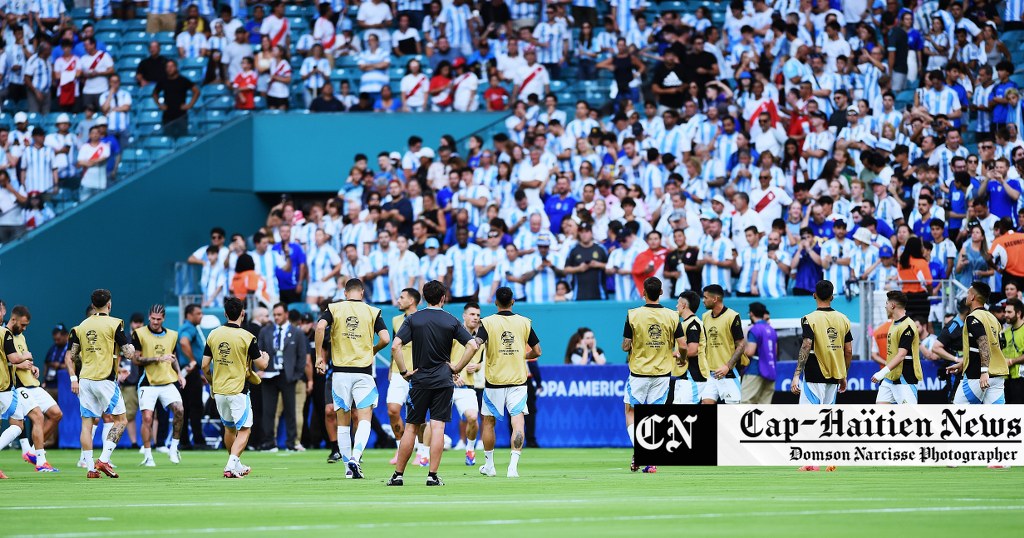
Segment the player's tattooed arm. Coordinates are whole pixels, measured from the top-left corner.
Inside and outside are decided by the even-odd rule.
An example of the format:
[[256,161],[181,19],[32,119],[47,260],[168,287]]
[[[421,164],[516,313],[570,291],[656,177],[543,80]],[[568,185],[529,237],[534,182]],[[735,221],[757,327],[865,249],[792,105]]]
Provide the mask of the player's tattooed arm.
[[812,341],[805,337],[798,354],[798,362],[795,370],[794,377],[799,378],[803,371],[809,356],[812,346]]
[[989,367],[991,358],[991,350],[989,346],[987,334],[978,335],[976,345],[978,346],[980,361],[980,367],[987,369]]
[[121,352],[124,357],[131,358],[137,358],[137,353],[135,348],[132,343],[128,343],[121,347]]
[[732,356],[728,362],[727,366],[730,370],[734,368],[738,365],[741,358],[743,356],[746,342],[745,338],[744,340],[737,341],[736,347]]
[[79,359],[80,353],[80,344],[76,342],[73,342],[70,347],[65,356],[65,364],[70,376],[75,376],[76,374],[75,362]]

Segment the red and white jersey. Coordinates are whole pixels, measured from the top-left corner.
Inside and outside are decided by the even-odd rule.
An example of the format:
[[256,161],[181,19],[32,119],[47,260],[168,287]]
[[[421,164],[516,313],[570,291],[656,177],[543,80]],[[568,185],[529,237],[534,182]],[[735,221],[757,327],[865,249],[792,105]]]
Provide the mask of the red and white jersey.
[[290,30],[290,26],[286,18],[279,18],[272,14],[266,17],[262,23],[260,30],[261,34],[269,36],[271,40],[271,44],[275,46],[285,44]]
[[322,45],[325,51],[332,50],[337,44],[336,31],[335,26],[330,20],[323,17],[318,17],[315,22],[313,29],[313,37],[316,42]]
[[[270,60],[270,75],[277,77],[287,77],[292,75],[292,65],[286,60]],[[267,89],[267,95],[271,97],[276,97],[282,99],[286,98],[291,95],[291,91],[287,84],[276,80],[270,83],[270,85]]]
[[461,75],[456,76],[453,83],[454,98],[453,105],[454,110],[462,112],[470,111],[474,111],[478,108],[479,104],[477,97],[477,92],[479,84],[479,79],[473,72],[468,72]]
[[518,98],[524,101],[529,95],[535,94],[541,99],[545,94],[545,87],[549,85],[550,81],[547,69],[539,63],[536,63],[531,66],[527,65],[519,68],[514,78],[515,86],[519,89]]
[[762,189],[758,185],[750,193],[750,208],[757,213],[761,218],[761,230],[771,230],[771,223],[776,219],[782,218],[787,207],[792,203],[792,199],[786,191],[776,186],[769,186],[768,189]]
[[[78,152],[78,161],[95,162],[103,162],[110,158],[111,154],[111,146],[106,143],[100,142],[95,145],[88,143],[83,145]],[[82,178],[81,186],[86,188],[103,189],[107,188],[107,173],[105,164],[101,164],[96,166],[91,166],[84,171]]]
[[408,74],[403,77],[400,84],[400,91],[405,97],[405,105],[412,107],[421,107],[425,106],[430,84],[427,76],[421,73],[417,75]]

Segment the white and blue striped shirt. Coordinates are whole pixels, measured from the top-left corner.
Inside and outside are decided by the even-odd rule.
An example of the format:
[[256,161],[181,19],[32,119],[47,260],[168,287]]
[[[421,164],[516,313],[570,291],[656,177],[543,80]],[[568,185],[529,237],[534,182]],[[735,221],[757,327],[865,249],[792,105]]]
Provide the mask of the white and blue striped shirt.
[[[495,268],[482,276],[477,276],[477,284],[479,289],[483,291],[484,295],[488,294],[494,281],[498,268],[503,261],[507,261],[505,249],[499,246],[497,249],[481,248],[476,257],[476,267],[486,267],[495,264]],[[481,301],[485,298],[481,296]]]
[[512,20],[525,19],[533,19],[538,20],[539,7],[539,3],[527,3],[515,0],[507,0],[506,3],[508,4],[510,12],[510,16]]
[[[378,93],[384,85],[388,84],[390,80],[387,69],[376,69],[363,72],[361,76],[359,91],[361,92]],[[360,66],[384,62],[390,65],[390,52],[386,49],[379,46],[375,52],[368,48],[358,55],[358,64]]]
[[601,31],[596,36],[594,40],[596,46],[600,54],[599,59],[615,53],[617,49],[617,41],[621,34],[614,32]]
[[689,151],[692,147],[690,141],[686,135],[685,129],[680,126],[676,126],[671,129],[663,129],[655,139],[655,148],[658,149],[660,155],[671,154],[676,157],[677,162],[681,161],[683,153]]
[[850,278],[850,266],[846,265],[838,265],[837,260],[841,258],[851,258],[857,248],[853,241],[849,238],[845,238],[841,241],[835,238],[831,238],[823,243],[820,255],[823,257],[830,256],[832,260],[830,267],[824,270],[825,279],[830,281],[834,284],[836,294],[844,294],[845,285]]
[[[6,71],[4,77],[4,85],[17,84],[24,84],[24,70],[27,60],[23,47],[12,44],[6,47],[4,54],[4,68]],[[22,68],[16,71],[14,71],[13,66],[18,66]]]
[[490,193],[488,188],[482,185],[477,184],[459,190],[456,194],[456,200],[460,195],[467,199],[463,201],[456,202],[456,207],[467,210],[470,225],[478,229],[486,215],[486,207],[480,208],[473,205],[469,200],[484,197],[490,199],[489,195]]
[[957,156],[965,158],[970,154],[966,147],[961,145],[956,151],[949,150],[944,143],[934,150],[928,161],[929,165],[938,167],[940,185],[941,184],[948,186],[953,180],[952,159]]
[[201,275],[201,284],[204,300],[211,301],[212,306],[219,306],[223,304],[223,300],[227,291],[227,271],[221,263],[212,266],[207,262],[203,267]]
[[101,105],[106,102],[109,96],[111,110],[106,116],[108,123],[108,130],[115,133],[123,132],[128,130],[130,125],[130,112],[121,112],[113,110],[114,108],[132,104],[132,99],[131,95],[128,91],[119,88],[112,96],[109,90],[100,95],[100,101]]
[[445,23],[445,33],[453,50],[458,51],[472,43],[469,22],[472,16],[469,6],[465,4],[458,6],[450,4],[443,8],[439,18],[439,22]]
[[33,86],[42,93],[47,93],[51,87],[52,81],[52,69],[48,59],[39,57],[38,54],[34,54],[26,62],[24,74],[31,77]]
[[70,133],[62,134],[58,132],[54,132],[47,135],[44,143],[55,152],[69,146],[70,150],[67,154],[56,155],[55,160],[55,164],[58,169],[58,175],[61,179],[72,177],[77,174],[76,158],[77,152],[77,140],[74,134]]
[[432,259],[426,255],[420,259],[420,268],[419,275],[424,283],[428,282],[432,280],[437,280],[443,282],[446,276],[449,265],[448,258],[444,255],[437,255]]
[[625,34],[636,27],[636,22],[634,17],[633,10],[643,8],[647,6],[646,0],[611,0],[610,5],[616,8],[616,23],[619,31]]
[[33,0],[30,5],[29,10],[31,12],[37,13],[39,18],[44,19],[54,19],[59,18],[61,14],[65,13],[66,9],[62,0]]
[[328,243],[318,247],[314,244],[309,249],[309,255],[307,259],[307,263],[309,272],[309,279],[311,283],[317,283],[333,271],[334,267],[341,263],[341,259],[337,251]]
[[808,177],[812,180],[819,178],[828,159],[830,159],[835,139],[833,135],[828,130],[824,130],[818,133],[811,132],[806,135],[803,146],[803,151],[806,152],[810,150],[825,150],[825,155],[822,157],[806,157]]
[[276,269],[285,267],[286,260],[280,251],[269,248],[261,255],[256,251],[250,251],[249,254],[255,263],[255,271],[266,280],[266,288],[267,292],[274,296],[279,295],[279,291],[276,273]]
[[759,246],[756,248],[746,248],[739,252],[737,258],[737,262],[740,267],[740,272],[736,281],[736,291],[739,293],[751,293],[752,289],[752,279],[754,270],[758,264],[760,259],[764,257],[766,253],[764,247]]
[[[716,239],[706,234],[699,243],[699,258],[703,260],[707,256],[716,261],[727,261],[733,259],[735,249],[731,240],[721,235]],[[704,286],[715,284],[720,285],[727,293],[732,291],[732,282],[731,269],[727,267],[722,267],[706,264],[702,270],[702,280]]]
[[534,30],[534,37],[540,44],[536,49],[538,62],[544,64],[557,64],[561,62],[565,51],[565,36],[562,32],[561,27],[551,21],[538,24]]
[[588,117],[581,120],[577,119],[570,121],[566,127],[566,132],[570,134],[577,139],[588,137],[592,129],[600,126],[597,121]]
[[207,47],[210,52],[215,51],[219,51],[223,52],[229,41],[226,36],[218,36],[214,35],[207,39]]
[[853,276],[858,278],[879,259],[879,250],[877,246],[869,244],[866,250],[858,247],[852,255],[851,264],[851,268]]
[[[646,245],[639,240],[634,240],[634,242],[628,249],[624,248],[618,248],[609,253],[607,264],[609,268],[632,270],[633,264],[640,253],[644,251]],[[615,298],[616,301],[638,301],[640,296],[631,273],[629,274],[614,274]]]
[[[996,85],[991,83],[987,87],[979,84],[975,86],[972,96],[972,104],[979,107],[983,106],[985,107],[989,106],[990,97],[992,92]],[[992,111],[978,110],[975,124],[975,131],[980,132],[987,133],[992,131]]]
[[148,14],[176,14],[179,6],[178,0],[151,0],[149,3],[149,7]]
[[300,74],[304,77],[311,74],[308,78],[303,81],[303,86],[308,89],[314,90],[318,90],[325,85],[327,79],[325,73],[329,76],[331,72],[330,64],[326,58],[317,59],[311,56],[305,58],[301,66]]
[[424,11],[423,0],[396,0],[395,5],[396,11]]
[[193,34],[187,31],[179,33],[176,39],[176,46],[180,49],[184,51],[184,58],[198,58],[202,56],[202,51],[208,48],[206,36],[203,33],[197,32]]
[[487,168],[479,167],[474,170],[473,177],[474,184],[483,186],[489,189],[495,189],[497,186],[497,166],[493,165]]
[[[758,277],[757,281],[760,297],[776,298],[786,296],[787,281],[786,276],[781,269],[776,261],[768,258],[766,248],[758,259],[757,263]],[[791,255],[784,249],[781,248],[775,251],[778,262],[785,264],[791,264]]]
[[[391,300],[389,281],[388,275],[381,275],[371,280],[371,302],[376,303],[385,303]],[[367,258],[371,271],[377,272],[388,266],[388,258],[387,254],[378,249],[369,254]]]
[[940,92],[933,89],[925,90],[922,95],[922,105],[926,107],[931,114],[943,114],[948,116],[952,112],[961,109],[960,101],[956,92],[947,86],[944,86]]
[[1011,21],[1012,22],[1021,22],[1024,18],[1024,0],[1004,0],[1003,22]]
[[53,170],[57,168],[53,149],[45,145],[39,148],[34,145],[29,145],[24,151],[19,162],[21,170],[25,171],[24,186],[27,192],[37,191],[42,192],[50,192],[54,187]]
[[549,252],[546,258],[552,262],[552,267],[540,269],[542,258],[538,252],[527,257],[528,263],[537,271],[534,277],[524,284],[527,301],[531,303],[542,303],[553,302],[558,278],[555,273],[555,269],[562,270],[564,266],[564,259],[557,253]]

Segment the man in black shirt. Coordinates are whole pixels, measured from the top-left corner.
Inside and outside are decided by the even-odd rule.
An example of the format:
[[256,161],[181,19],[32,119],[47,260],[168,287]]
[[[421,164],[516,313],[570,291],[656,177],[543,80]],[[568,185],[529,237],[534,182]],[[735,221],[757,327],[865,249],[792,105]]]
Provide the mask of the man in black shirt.
[[[192,81],[180,75],[176,61],[168,60],[165,65],[166,73],[166,78],[156,84],[152,96],[163,114],[162,122],[165,135],[175,137],[187,136],[188,132],[188,111],[194,106],[200,95],[200,90]],[[191,90],[191,99],[186,102],[186,96]],[[159,100],[163,93],[163,103]]]
[[[415,427],[406,427],[400,443],[396,469],[387,486],[404,486],[403,474],[413,450],[418,427],[425,423],[428,410],[431,422],[430,459],[427,486],[444,486],[437,474],[443,451],[445,425],[450,420],[454,387],[459,373],[466,367],[480,345],[459,320],[442,309],[449,291],[440,281],[432,280],[423,286],[423,296],[429,307],[407,317],[393,340],[392,355],[401,375],[411,382],[406,423]],[[457,365],[451,365],[450,355],[453,340],[465,346],[465,352]],[[402,348],[405,343],[412,343],[413,369],[408,371]]]
[[[903,90],[906,86],[909,68],[907,58],[909,54],[909,36],[908,32],[913,26],[913,14],[908,11],[901,13],[899,20],[889,33],[888,38],[888,64],[892,70],[891,87],[892,91],[897,93]],[[882,16],[884,20],[892,16],[890,11]],[[868,54],[865,50],[860,54]]]
[[605,269],[608,258],[607,252],[599,245],[594,242],[593,232],[590,223],[584,222],[579,225],[579,244],[570,251],[565,264],[565,273],[574,275],[576,300],[600,300],[604,299],[603,283],[605,278]]
[[654,69],[652,91],[657,97],[659,106],[675,109],[682,108],[686,94],[685,75],[674,50],[670,49],[664,53],[664,61]]
[[344,107],[340,100],[335,98],[333,84],[324,84],[321,90],[320,95],[311,102],[309,109],[312,112],[340,112],[344,111]]
[[938,377],[946,383],[943,390],[947,403],[952,403],[957,383],[952,374],[947,373],[946,368],[959,361],[958,357],[962,350],[962,333],[964,321],[969,310],[965,300],[961,299],[958,303],[958,316],[954,316],[946,323],[937,337],[937,341],[932,350],[941,360],[937,364]]
[[717,60],[713,54],[704,50],[705,39],[703,35],[698,34],[694,37],[692,47],[689,53],[683,61],[684,72],[688,75],[688,81],[695,81],[703,89],[704,85],[711,80],[717,79],[719,72]]
[[166,63],[169,60],[160,53],[160,44],[153,40],[149,45],[149,50],[150,56],[142,60],[137,67],[135,78],[139,86],[144,86],[162,81],[166,78]]

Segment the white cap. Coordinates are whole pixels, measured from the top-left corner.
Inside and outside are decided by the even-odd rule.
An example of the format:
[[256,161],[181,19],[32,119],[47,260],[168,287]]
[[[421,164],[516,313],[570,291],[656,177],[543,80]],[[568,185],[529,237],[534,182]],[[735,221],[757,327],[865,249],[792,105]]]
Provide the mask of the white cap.
[[101,116],[96,120],[95,125],[107,125],[108,123],[107,119],[105,116]]
[[417,158],[427,158],[434,159],[436,156],[434,150],[428,147],[422,147],[417,154]]
[[17,123],[23,123],[28,121],[28,117],[26,113],[24,112],[17,112],[14,116],[14,122]]
[[712,201],[714,202],[718,202],[724,205],[726,205],[726,200],[724,196],[720,194],[717,194],[712,197]]
[[395,151],[391,151],[389,155],[389,159],[394,161],[396,160],[400,161],[402,159],[402,155],[399,152]]
[[65,113],[61,113],[57,118],[55,122],[57,124],[64,123],[66,123],[71,124],[69,115]]

